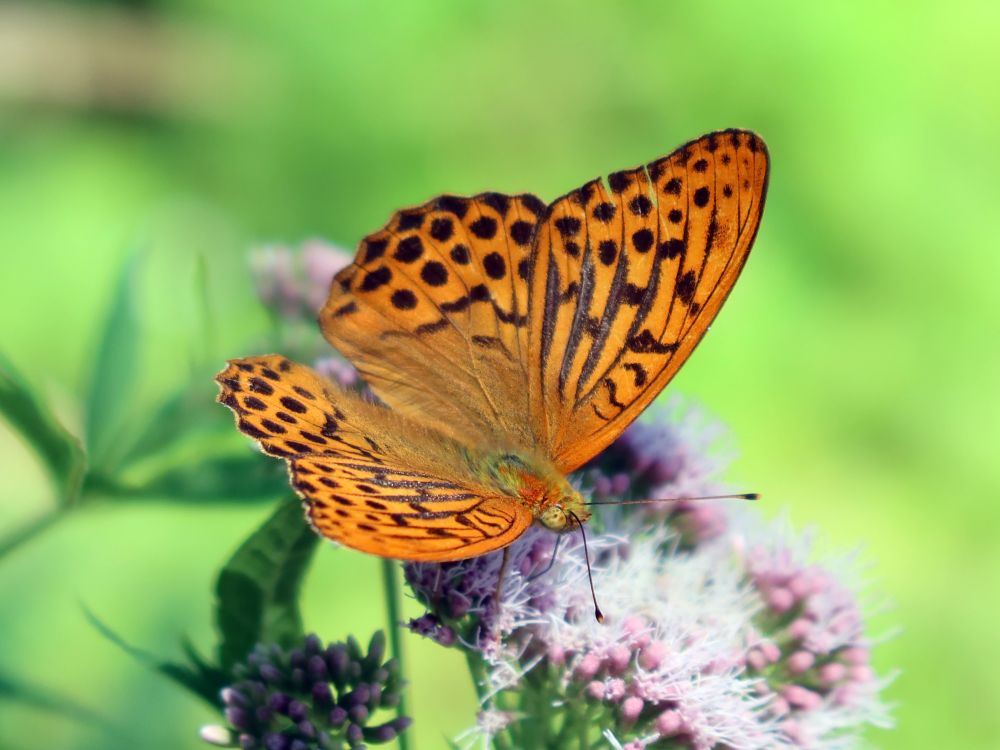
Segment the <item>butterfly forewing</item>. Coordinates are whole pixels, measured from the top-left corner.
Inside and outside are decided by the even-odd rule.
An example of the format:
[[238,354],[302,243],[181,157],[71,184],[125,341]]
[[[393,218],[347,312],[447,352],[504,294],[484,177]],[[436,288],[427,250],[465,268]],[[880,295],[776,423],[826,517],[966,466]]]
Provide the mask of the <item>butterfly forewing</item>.
[[412,415],[461,440],[530,445],[536,442],[528,412],[527,371],[528,260],[536,225],[546,206],[534,196],[487,193],[471,198],[442,196],[418,207],[397,212],[384,229],[364,239],[354,264],[337,276],[320,320],[324,334],[335,347],[351,359],[380,398],[396,410]]
[[765,146],[755,134],[744,131],[725,131],[703,137],[644,167],[609,175],[606,188],[596,180],[554,202],[533,247],[529,324],[531,410],[538,422],[545,425],[546,450],[563,472],[576,468],[612,442],[667,384],[704,334],[736,280],[756,235],[766,190],[768,162]]
[[350,547],[381,556],[415,560],[451,560],[474,556],[507,545],[530,525],[533,515],[514,498],[483,482],[469,469],[467,448],[399,414],[346,393],[311,370],[277,355],[234,360],[216,377],[221,389],[219,400],[234,411],[239,429],[259,442],[263,450],[288,461],[293,485],[303,498],[313,525],[323,534]]

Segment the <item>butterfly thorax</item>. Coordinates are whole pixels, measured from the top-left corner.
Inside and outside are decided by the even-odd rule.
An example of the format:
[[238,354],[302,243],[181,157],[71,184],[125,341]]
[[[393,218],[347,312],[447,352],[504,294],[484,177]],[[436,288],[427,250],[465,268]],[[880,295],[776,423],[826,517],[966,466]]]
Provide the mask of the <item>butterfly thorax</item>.
[[532,513],[536,520],[551,530],[560,531],[571,528],[588,520],[591,514],[586,508],[582,497],[548,461],[526,457],[510,451],[486,455],[483,467],[490,477],[505,493],[517,496]]

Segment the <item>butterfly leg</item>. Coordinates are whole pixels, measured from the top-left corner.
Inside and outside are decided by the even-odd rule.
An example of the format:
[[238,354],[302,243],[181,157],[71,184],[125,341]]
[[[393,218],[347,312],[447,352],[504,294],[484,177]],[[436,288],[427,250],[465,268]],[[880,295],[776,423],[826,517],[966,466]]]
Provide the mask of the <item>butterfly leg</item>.
[[556,541],[549,561],[545,568],[542,570],[533,574],[525,579],[528,582],[535,580],[549,572],[552,568],[556,560],[556,559],[563,534],[556,534]]
[[499,611],[502,594],[502,586],[509,560],[509,546],[503,547],[503,555],[496,586],[495,595],[495,602],[497,610]]

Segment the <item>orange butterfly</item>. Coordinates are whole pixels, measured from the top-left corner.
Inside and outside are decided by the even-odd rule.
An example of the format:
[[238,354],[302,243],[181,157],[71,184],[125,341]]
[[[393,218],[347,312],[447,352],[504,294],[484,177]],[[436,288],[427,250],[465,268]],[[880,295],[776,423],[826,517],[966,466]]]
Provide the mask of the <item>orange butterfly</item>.
[[469,198],[446,195],[395,214],[385,228],[365,238],[352,265],[337,274],[319,321],[325,336],[358,370],[387,408],[350,394],[309,369],[276,355],[233,360],[218,377],[221,401],[235,412],[239,429],[288,462],[292,484],[304,500],[311,523],[322,534],[355,549],[390,558],[427,561],[459,560],[508,546],[536,520],[559,532],[589,519],[583,500],[564,477],[610,444],[655,398],[702,338],[740,273],[757,231],[765,199],[769,165],[764,142],[750,131],[729,130],[709,134],[648,165],[593,180],[548,205],[533,195],[486,193]]

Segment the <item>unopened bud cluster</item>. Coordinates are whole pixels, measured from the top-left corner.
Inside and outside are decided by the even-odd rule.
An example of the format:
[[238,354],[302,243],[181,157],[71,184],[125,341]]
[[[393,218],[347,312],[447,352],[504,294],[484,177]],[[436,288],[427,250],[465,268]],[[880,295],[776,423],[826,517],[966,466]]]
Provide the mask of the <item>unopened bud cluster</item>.
[[286,650],[274,644],[257,646],[244,663],[234,669],[236,681],[222,692],[228,729],[206,726],[201,737],[213,743],[255,750],[310,750],[317,747],[326,750],[361,750],[368,744],[379,744],[391,741],[411,723],[407,716],[379,722],[380,709],[398,706],[402,684],[395,660],[384,661],[385,635],[378,631],[372,638],[366,654],[354,638],[326,646],[314,635],[308,636],[301,647]]

